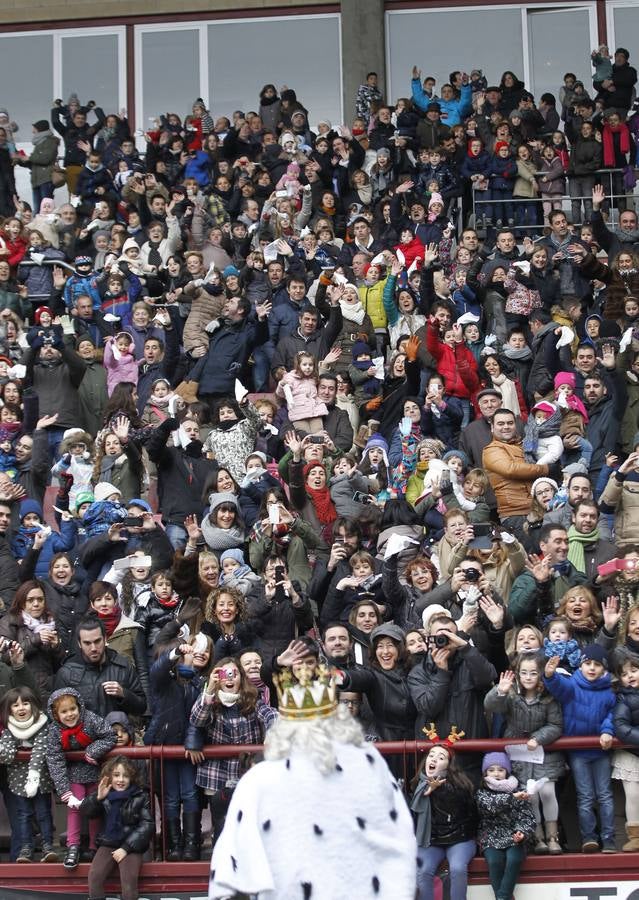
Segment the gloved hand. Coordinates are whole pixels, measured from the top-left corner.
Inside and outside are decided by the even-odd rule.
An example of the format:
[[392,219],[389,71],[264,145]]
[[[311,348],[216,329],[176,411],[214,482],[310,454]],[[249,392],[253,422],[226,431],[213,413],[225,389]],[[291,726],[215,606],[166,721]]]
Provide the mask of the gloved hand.
[[417,359],[420,345],[419,337],[418,339],[414,334],[408,340],[406,344],[405,350],[406,356],[407,361],[413,362]]
[[383,398],[381,396],[377,396],[368,401],[365,406],[367,412],[372,412],[377,410],[381,406]]
[[37,794],[40,782],[40,773],[36,770],[29,769],[25,785],[25,792],[27,797],[32,798]]
[[78,809],[81,805],[82,801],[73,795],[66,801],[67,806],[71,809]]

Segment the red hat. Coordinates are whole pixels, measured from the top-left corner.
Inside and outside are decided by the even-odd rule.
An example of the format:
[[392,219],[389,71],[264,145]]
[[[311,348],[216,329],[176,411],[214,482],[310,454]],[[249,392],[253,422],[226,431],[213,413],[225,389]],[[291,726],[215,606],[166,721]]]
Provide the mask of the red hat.
[[495,145],[495,153],[499,152],[501,148],[505,148],[510,149],[510,146],[508,142],[504,141],[498,141]]
[[34,316],[35,324],[40,324],[41,318],[42,313],[48,313],[53,320],[53,313],[51,309],[47,306],[41,306],[36,309]]
[[318,461],[312,461],[308,463],[303,467],[303,472],[304,478],[307,478],[310,471],[314,468],[319,467],[323,469],[326,474],[326,467],[322,462]]

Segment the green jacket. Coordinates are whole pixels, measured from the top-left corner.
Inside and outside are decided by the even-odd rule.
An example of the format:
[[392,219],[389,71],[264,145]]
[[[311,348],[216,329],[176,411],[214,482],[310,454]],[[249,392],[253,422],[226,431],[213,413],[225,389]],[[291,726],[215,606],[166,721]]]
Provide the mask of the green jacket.
[[542,583],[537,582],[531,573],[526,571],[517,577],[512,587],[508,604],[508,609],[517,625],[528,624],[539,625],[546,616],[554,614],[563,596],[569,588],[589,581],[586,575],[576,570],[570,562],[567,575],[560,575]]
[[[35,146],[32,153],[29,158],[20,164],[26,166],[31,169],[31,183],[34,188],[51,181],[52,175],[52,170],[58,156],[59,139],[51,134]],[[39,210],[34,210],[35,214]]]

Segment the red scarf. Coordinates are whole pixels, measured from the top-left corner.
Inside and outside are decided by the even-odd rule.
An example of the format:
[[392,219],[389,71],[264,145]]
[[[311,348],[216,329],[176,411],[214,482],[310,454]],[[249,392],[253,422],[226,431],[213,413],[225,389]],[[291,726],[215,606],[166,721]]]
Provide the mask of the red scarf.
[[98,618],[104,623],[106,631],[107,638],[110,638],[115,630],[121,619],[122,615],[122,611],[117,605],[111,612],[104,614],[98,613]]
[[337,513],[330,495],[329,489],[325,486],[320,489],[312,489],[307,483],[306,490],[313,505],[319,521],[323,525],[332,523],[337,517]]
[[75,750],[78,748],[73,746],[71,742],[73,738],[81,748],[85,748],[91,744],[93,739],[88,736],[84,730],[84,726],[81,720],[75,727],[61,727],[61,737],[62,749],[65,751]]
[[172,593],[171,597],[167,599],[160,599],[157,595],[153,594],[153,596],[158,603],[164,608],[172,608],[176,607],[179,601],[179,597],[176,593]]
[[603,150],[603,162],[605,167],[615,167],[616,163],[614,145],[613,134],[619,134],[619,150],[624,155],[630,151],[629,131],[626,123],[621,123],[617,126],[608,126],[604,127],[602,136]]

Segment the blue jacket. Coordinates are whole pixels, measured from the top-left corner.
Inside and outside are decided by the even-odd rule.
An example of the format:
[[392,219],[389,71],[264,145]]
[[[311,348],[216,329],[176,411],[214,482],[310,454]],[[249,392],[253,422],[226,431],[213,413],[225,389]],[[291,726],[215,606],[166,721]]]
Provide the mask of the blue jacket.
[[181,656],[176,660],[171,659],[169,650],[159,656],[150,669],[149,678],[151,699],[149,706],[153,712],[151,720],[145,731],[144,740],[145,745],[158,744],[184,744],[192,706],[205,685],[203,679],[197,674],[189,680],[176,678],[176,666],[181,660]]
[[[71,551],[76,543],[77,525],[77,520],[62,520],[60,524],[60,532],[52,532],[45,542],[40,551],[35,568],[35,577],[40,579],[49,576],[49,565],[53,556],[57,553]],[[37,529],[27,528],[20,526],[15,533],[12,543],[12,552],[16,559],[20,560],[24,558],[32,548],[34,539]]]
[[504,159],[497,156],[493,156],[490,161],[489,169],[491,189],[506,190],[512,192],[517,174],[517,166],[515,161],[510,156]]
[[184,178],[195,178],[201,188],[209,184],[211,179],[210,158],[206,152],[202,151],[196,151],[194,156],[190,157],[185,167]]
[[[604,733],[615,736],[615,729],[613,723],[613,710],[615,706],[615,696],[611,686],[611,676],[607,671],[595,681],[588,681],[578,669],[572,676],[561,675],[556,673],[550,678],[544,677],[543,681],[549,692],[561,703],[564,722],[564,736],[599,736]],[[605,751],[593,749],[574,751],[588,758],[600,756]]]
[[635,753],[639,753],[639,690],[635,688],[620,688],[617,694],[616,705],[614,709],[613,719],[616,735],[619,740],[636,747]]
[[198,395],[217,394],[233,395],[235,379],[239,377],[254,348],[263,344],[267,338],[267,324],[258,320],[254,322],[246,319],[234,325],[223,324],[211,334],[207,355],[201,358],[188,375],[188,379],[199,382]]
[[460,399],[449,395],[444,395],[443,399],[446,405],[444,410],[437,417],[428,405],[422,414],[421,426],[424,434],[441,440],[449,450],[458,446],[459,434],[464,412],[463,404]]
[[476,158],[467,154],[460,166],[460,174],[465,178],[470,179],[472,175],[478,174],[484,176],[488,175],[491,157],[487,151],[482,150]]
[[71,275],[66,282],[63,294],[63,299],[68,311],[75,308],[78,297],[84,295],[90,296],[93,302],[93,310],[100,310],[102,298],[101,298],[97,284],[95,273],[92,273],[86,276]]
[[297,330],[299,326],[299,318],[301,311],[314,308],[306,296],[299,304],[291,300],[287,293],[285,298],[280,301],[276,301],[270,314],[268,320],[269,339],[275,347],[282,338],[294,334]]
[[[460,124],[462,119],[470,114],[472,110],[472,89],[470,83],[462,86],[460,99],[446,100],[437,97],[437,102],[441,109],[443,123],[449,127]],[[418,108],[425,112],[433,99],[427,95],[423,89],[420,78],[412,79],[411,85],[413,101]]]

